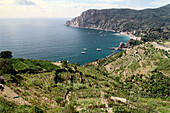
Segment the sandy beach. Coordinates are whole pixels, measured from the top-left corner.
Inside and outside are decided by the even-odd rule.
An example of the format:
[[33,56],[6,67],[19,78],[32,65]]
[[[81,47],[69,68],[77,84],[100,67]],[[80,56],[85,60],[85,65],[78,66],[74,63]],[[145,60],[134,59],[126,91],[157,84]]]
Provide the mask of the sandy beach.
[[127,34],[126,32],[119,32],[121,33],[117,33],[114,35],[118,35],[127,36],[131,38],[129,39],[137,40],[141,40],[141,37],[137,37],[135,36],[131,33]]

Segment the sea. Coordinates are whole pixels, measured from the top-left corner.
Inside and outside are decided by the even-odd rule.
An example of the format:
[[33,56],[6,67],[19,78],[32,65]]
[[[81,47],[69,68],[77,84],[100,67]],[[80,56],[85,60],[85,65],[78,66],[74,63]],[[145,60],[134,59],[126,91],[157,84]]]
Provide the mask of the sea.
[[[0,51],[5,51],[7,50],[12,52],[14,58],[38,59],[45,60],[49,60],[54,62],[63,60],[67,60],[71,63],[78,63],[83,66],[86,63],[91,62],[97,59],[105,58],[105,57],[114,52],[119,52],[122,50],[109,50],[108,47],[115,47],[119,46],[120,42],[127,42],[130,38],[126,36],[115,35],[115,33],[110,31],[95,30],[89,29],[77,28],[69,27],[64,25],[67,20],[71,20],[71,18],[31,18],[13,19],[0,19]],[[97,47],[101,49],[101,51],[96,51]],[[82,54],[81,52],[86,52],[86,54]]]

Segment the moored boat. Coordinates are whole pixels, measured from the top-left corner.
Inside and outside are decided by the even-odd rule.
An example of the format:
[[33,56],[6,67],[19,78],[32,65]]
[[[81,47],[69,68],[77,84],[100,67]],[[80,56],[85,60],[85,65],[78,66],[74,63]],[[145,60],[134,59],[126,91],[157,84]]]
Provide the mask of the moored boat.
[[82,54],[86,54],[86,52],[81,52]]
[[98,48],[95,50],[100,51],[101,51],[101,48]]
[[86,51],[88,49],[84,48],[82,49]]

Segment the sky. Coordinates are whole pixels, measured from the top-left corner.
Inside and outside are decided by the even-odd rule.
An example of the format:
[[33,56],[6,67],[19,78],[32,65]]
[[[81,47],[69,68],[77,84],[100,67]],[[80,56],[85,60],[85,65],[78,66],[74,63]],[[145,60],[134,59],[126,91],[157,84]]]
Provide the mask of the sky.
[[79,16],[82,12],[87,10],[90,9],[99,9],[118,8],[128,8],[140,10],[140,9],[151,8],[155,8],[160,7],[165,5],[170,4],[170,0],[0,0],[0,18],[54,18],[61,17],[59,18],[68,17],[74,17]]

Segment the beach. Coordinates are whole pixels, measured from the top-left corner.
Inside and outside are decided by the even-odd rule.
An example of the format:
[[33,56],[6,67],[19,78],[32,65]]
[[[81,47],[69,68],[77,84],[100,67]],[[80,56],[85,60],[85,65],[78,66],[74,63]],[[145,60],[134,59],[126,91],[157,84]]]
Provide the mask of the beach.
[[117,33],[114,35],[118,35],[127,36],[131,38],[129,39],[137,40],[141,40],[141,37],[137,37],[135,36],[131,33],[123,32],[119,32],[121,33]]

